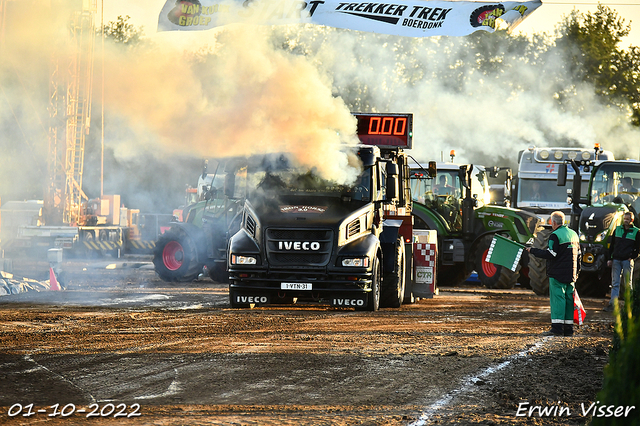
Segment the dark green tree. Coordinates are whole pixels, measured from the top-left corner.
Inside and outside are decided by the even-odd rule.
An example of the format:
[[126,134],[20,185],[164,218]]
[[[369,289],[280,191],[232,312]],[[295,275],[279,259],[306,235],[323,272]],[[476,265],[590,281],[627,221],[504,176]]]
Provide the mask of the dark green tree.
[[632,48],[627,51],[620,48],[621,41],[630,33],[630,25],[626,24],[624,19],[620,18],[617,12],[599,3],[596,13],[581,14],[574,10],[559,24],[556,45],[564,57],[566,70],[578,80],[593,84],[596,92],[603,104],[615,106],[622,109],[632,108],[632,123],[640,126],[640,97],[638,91],[638,66],[640,59],[638,48]]
[[640,126],[640,48],[633,46],[623,53],[621,60],[621,68],[625,70],[625,77],[627,84],[619,88],[620,95],[628,99],[631,105],[632,111],[631,121],[633,125]]

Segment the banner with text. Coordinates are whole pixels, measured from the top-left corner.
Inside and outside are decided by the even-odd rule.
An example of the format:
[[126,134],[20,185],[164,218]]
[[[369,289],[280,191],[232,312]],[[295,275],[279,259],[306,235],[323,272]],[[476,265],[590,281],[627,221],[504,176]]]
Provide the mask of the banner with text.
[[328,0],[222,0],[167,0],[159,16],[158,31],[180,30],[184,31],[205,30],[233,23],[249,23],[267,25],[306,23],[322,25],[339,28],[410,37],[446,36],[464,36],[479,30],[493,32],[497,28],[511,30],[542,4],[541,1],[488,3],[457,1],[396,0],[387,2]]

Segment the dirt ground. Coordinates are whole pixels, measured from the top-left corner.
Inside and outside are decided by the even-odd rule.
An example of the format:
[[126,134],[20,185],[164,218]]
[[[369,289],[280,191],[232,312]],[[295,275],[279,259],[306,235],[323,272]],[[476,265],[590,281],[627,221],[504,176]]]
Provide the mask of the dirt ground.
[[[603,300],[586,299],[587,321],[572,338],[543,337],[539,334],[550,326],[548,300],[525,289],[502,291],[473,287],[443,288],[439,295],[412,305],[370,313],[308,305],[276,306],[246,310],[230,310],[226,286],[207,280],[173,286],[159,280],[143,258],[113,262],[68,262],[63,266],[66,290],[2,296],[0,305],[0,424],[83,424],[88,423],[146,425],[408,425],[454,424],[469,425],[579,425],[590,421],[581,411],[596,401],[596,393],[600,390],[613,330],[611,315],[601,311]],[[49,265],[14,262],[14,273],[45,279]],[[133,417],[118,417],[109,411],[113,407],[125,414],[141,414]],[[69,416],[52,415],[55,404]],[[88,418],[92,405],[103,413]],[[31,403],[35,413],[25,416]]]

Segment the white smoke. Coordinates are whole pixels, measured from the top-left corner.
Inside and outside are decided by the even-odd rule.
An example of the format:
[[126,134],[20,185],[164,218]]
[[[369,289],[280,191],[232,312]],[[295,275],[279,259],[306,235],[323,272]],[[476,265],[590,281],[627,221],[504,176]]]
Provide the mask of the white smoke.
[[[414,156],[423,160],[439,160],[453,148],[457,151],[459,162],[479,162],[494,166],[497,158],[503,158],[515,165],[518,151],[531,146],[577,146],[591,149],[597,143],[619,156],[638,155],[633,141],[638,141],[639,131],[628,124],[629,109],[606,106],[599,102],[591,85],[580,82],[566,71],[568,67],[555,56],[547,55],[555,60],[533,65],[523,49],[531,49],[534,41],[520,42],[523,52],[502,51],[508,45],[502,34],[486,34],[469,36],[489,40],[486,44],[496,52],[469,50],[469,38],[449,38],[413,39],[312,27],[301,29],[290,27],[281,36],[294,51],[301,52],[333,78],[334,89],[353,105],[374,111],[409,112],[414,113]],[[480,66],[498,68],[499,72],[482,73]],[[568,87],[557,87],[560,80]],[[563,97],[562,104],[558,102],[559,92]]]
[[[567,145],[591,148],[596,141],[619,156],[637,156],[638,131],[627,124],[629,111],[600,105],[591,86],[574,82],[560,89],[553,84],[559,74],[564,82],[572,82],[560,61],[538,64],[527,63],[525,50],[537,48],[531,42],[520,42],[522,51],[502,52],[505,35],[487,34],[465,38],[404,38],[306,25],[274,27],[243,25],[232,25],[208,34],[209,48],[178,48],[173,44],[144,44],[131,50],[107,43],[102,67],[101,49],[96,45],[93,117],[97,116],[102,71],[105,76],[105,148],[119,161],[144,162],[150,156],[167,162],[169,171],[179,166],[181,156],[212,157],[288,151],[294,154],[300,163],[340,181],[350,181],[358,170],[339,149],[345,144],[355,142],[355,120],[350,112],[405,112],[414,113],[414,147],[412,155],[422,161],[439,160],[452,149],[457,150],[457,161],[495,165],[500,158],[515,163],[518,151],[532,145]],[[16,44],[4,46],[1,73],[4,103],[0,111],[4,136],[22,148],[3,152],[2,181],[12,183],[11,164],[34,164],[34,170],[46,170],[47,122],[50,45],[47,40],[60,33],[46,24],[55,22],[21,14],[13,16],[6,32],[17,31]],[[115,179],[132,187],[153,175],[131,167],[132,174]],[[471,51],[467,42],[484,36],[488,52]],[[30,173],[15,182],[42,181],[42,174]],[[503,52],[507,63],[493,62],[492,48],[497,59]],[[97,163],[85,164],[86,173],[95,173]],[[89,140],[96,144],[98,128],[94,126]],[[481,66],[495,69],[488,74],[478,70]],[[3,184],[0,194],[5,193],[10,184]],[[16,75],[23,76],[24,84],[18,84]],[[200,170],[193,170],[193,185]],[[559,104],[556,94],[566,95]],[[118,194],[118,187],[106,192]]]

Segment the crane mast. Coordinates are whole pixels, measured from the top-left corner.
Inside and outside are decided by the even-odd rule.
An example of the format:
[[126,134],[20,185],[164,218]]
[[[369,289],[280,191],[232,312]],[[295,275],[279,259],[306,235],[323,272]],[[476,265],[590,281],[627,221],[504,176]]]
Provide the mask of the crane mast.
[[50,125],[48,131],[48,178],[45,190],[43,214],[45,225],[77,224],[80,219],[82,200],[87,198],[82,189],[82,181],[84,162],[85,140],[90,128],[95,26],[96,0],[82,0],[76,9],[72,11],[68,21],[69,45],[67,49],[63,49],[59,46],[52,51],[51,70],[49,88],[49,109]]

